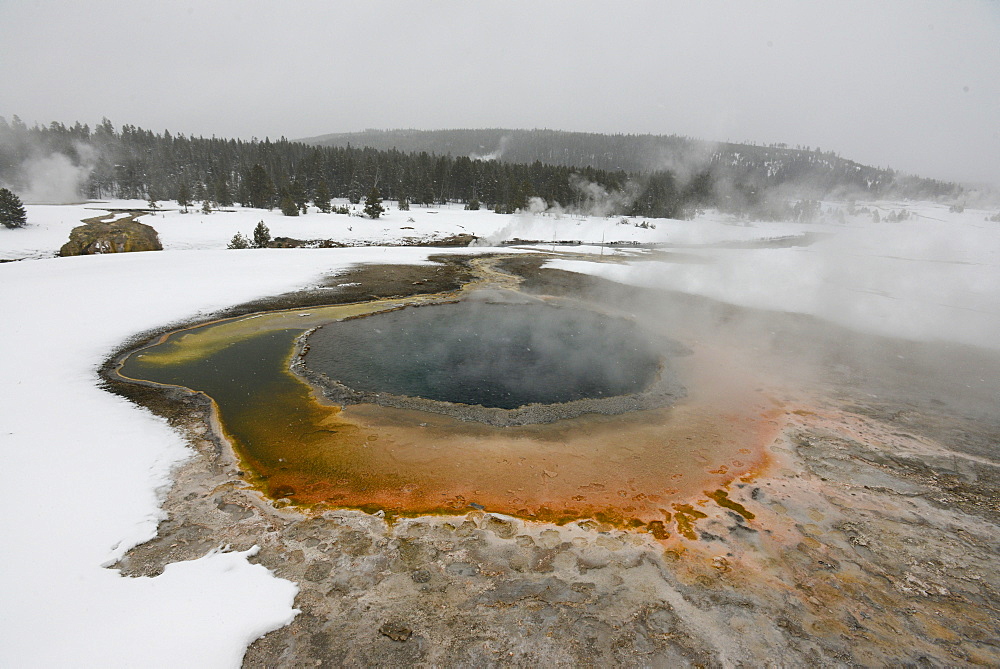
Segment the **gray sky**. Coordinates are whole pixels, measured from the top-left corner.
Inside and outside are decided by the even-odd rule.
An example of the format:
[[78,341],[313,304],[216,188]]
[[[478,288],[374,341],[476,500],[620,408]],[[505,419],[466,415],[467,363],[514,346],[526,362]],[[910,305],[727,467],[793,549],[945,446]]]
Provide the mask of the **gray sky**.
[[680,134],[707,139],[817,146],[860,161],[939,178],[1000,183],[1000,2],[894,1],[689,2],[417,1],[412,0],[348,2],[223,0],[197,3],[142,0],[0,0],[0,24],[5,27],[0,53],[0,116],[18,115],[27,122],[98,122],[105,115],[115,123],[196,135],[293,138],[368,128],[534,127],[597,132]]

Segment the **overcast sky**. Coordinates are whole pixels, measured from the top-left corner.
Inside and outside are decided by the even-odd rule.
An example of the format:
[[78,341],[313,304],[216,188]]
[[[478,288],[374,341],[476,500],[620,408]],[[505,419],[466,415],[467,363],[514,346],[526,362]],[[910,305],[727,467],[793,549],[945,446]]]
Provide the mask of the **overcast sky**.
[[725,2],[455,1],[418,2],[414,0],[346,2],[221,0],[214,2],[131,0],[0,0],[0,23],[5,29],[0,51],[0,116],[18,115],[28,123],[113,121],[192,135],[294,138],[369,128],[517,127],[620,133],[682,134],[707,139],[815,146],[867,163],[939,178],[1000,183],[1000,1]]

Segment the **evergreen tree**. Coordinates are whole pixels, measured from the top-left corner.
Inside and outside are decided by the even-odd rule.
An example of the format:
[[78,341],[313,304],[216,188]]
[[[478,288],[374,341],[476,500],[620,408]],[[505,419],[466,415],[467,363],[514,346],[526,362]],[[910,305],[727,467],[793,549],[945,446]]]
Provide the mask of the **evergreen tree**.
[[207,196],[206,193],[206,189],[204,185],[201,181],[197,181],[195,185],[193,193],[193,201],[205,201]]
[[233,205],[234,203],[227,181],[224,177],[219,177],[215,185],[215,194],[214,198],[219,207],[228,207]]
[[304,187],[298,179],[293,179],[289,184],[287,193],[298,210],[305,214],[308,212],[307,204],[308,198]]
[[250,240],[240,233],[238,232],[230,241],[227,247],[229,249],[245,249],[250,248],[251,243]]
[[331,201],[330,191],[326,184],[325,180],[319,180],[316,186],[314,194],[313,203],[322,213],[330,213],[331,209],[330,201]]
[[406,196],[401,196],[398,202],[398,209],[401,211],[409,211],[410,207],[410,202]]
[[263,221],[260,221],[255,228],[253,234],[253,248],[266,248],[271,240],[271,236],[268,228]]
[[244,205],[256,208],[271,208],[274,191],[273,183],[264,168],[259,164],[255,164],[250,170],[246,178],[246,199]]
[[359,204],[361,199],[361,186],[356,180],[352,180],[348,188],[348,198],[351,204]]
[[190,206],[191,202],[190,190],[186,181],[182,181],[179,186],[177,192],[177,199],[178,205],[182,207],[184,213],[188,213],[188,207]]
[[385,210],[382,204],[382,199],[377,187],[373,186],[366,197],[366,202],[363,210],[366,215],[373,219],[377,219]]
[[0,224],[10,229],[22,227],[26,225],[26,213],[22,203],[19,197],[7,188],[0,188]]
[[425,184],[422,189],[419,199],[419,203],[426,206],[430,206],[434,204],[434,194],[433,190],[429,184]]
[[201,209],[202,213],[207,214],[211,214],[212,210],[210,202],[207,198],[203,200]]
[[280,209],[285,216],[299,216],[299,209],[290,195],[286,194],[282,198],[280,204]]

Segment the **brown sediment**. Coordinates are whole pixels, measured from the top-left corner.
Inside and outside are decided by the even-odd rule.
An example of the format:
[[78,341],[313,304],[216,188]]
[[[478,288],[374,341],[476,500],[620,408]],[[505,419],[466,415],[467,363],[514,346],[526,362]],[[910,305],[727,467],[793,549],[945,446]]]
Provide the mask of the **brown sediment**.
[[[584,416],[551,425],[498,428],[465,423],[445,417],[361,404],[341,411],[331,407],[316,431],[300,436],[293,458],[283,449],[267,457],[258,453],[252,464],[273,497],[277,491],[296,504],[383,509],[388,515],[411,516],[433,513],[465,513],[472,507],[524,518],[562,523],[592,517],[619,528],[634,522],[663,521],[662,507],[700,495],[705,488],[726,485],[735,474],[749,474],[763,462],[762,452],[777,430],[765,405],[749,406],[741,416],[727,415],[716,421],[710,407],[682,404],[670,409],[639,412],[625,416]],[[725,462],[732,467],[724,476],[710,472]],[[738,453],[749,446],[758,456]]]
[[[780,413],[764,395],[736,387],[723,399],[694,375],[689,378],[691,398],[672,407],[617,416],[588,415],[552,424],[501,428],[460,421],[446,416],[370,405],[356,405],[344,409],[308,402],[309,419],[296,425],[261,417],[255,442],[278,445],[274,449],[248,448],[237,442],[237,449],[267,495],[299,505],[384,511],[389,517],[465,513],[472,508],[558,524],[590,517],[610,526],[624,528],[663,520],[663,506],[701,496],[701,490],[727,485],[736,477],[751,477],[767,466],[766,448],[780,429]],[[697,354],[682,365],[692,369],[699,367]]]

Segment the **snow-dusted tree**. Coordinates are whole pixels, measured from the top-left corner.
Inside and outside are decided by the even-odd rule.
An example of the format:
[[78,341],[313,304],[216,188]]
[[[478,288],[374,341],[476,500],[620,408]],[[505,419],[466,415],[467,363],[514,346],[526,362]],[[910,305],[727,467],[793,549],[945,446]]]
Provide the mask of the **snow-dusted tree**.
[[183,208],[184,213],[186,214],[191,203],[190,189],[186,181],[182,181],[178,188],[177,195],[177,204]]
[[250,248],[251,241],[241,233],[237,232],[229,243],[227,248],[232,249],[245,249]]
[[348,199],[351,204],[359,204],[361,199],[361,187],[356,179],[352,179],[348,188]]
[[272,181],[262,166],[256,163],[248,173],[245,180],[246,198],[244,205],[248,205],[255,208],[271,208],[274,191],[274,187]]
[[26,224],[26,213],[22,203],[19,197],[7,188],[0,188],[0,224],[10,229],[22,227]]
[[215,184],[215,200],[219,207],[228,207],[234,204],[233,198],[230,191],[229,186],[225,178],[220,176]]
[[266,248],[271,240],[271,236],[268,228],[263,221],[260,221],[255,228],[253,234],[253,248]]
[[285,216],[299,216],[299,209],[290,195],[287,194],[282,197],[280,204],[280,209]]
[[313,203],[322,213],[330,213],[331,208],[330,203],[331,197],[330,192],[325,180],[320,180],[315,189]]
[[377,188],[374,185],[366,197],[364,209],[364,213],[373,219],[377,219],[384,211],[381,195]]
[[304,214],[308,212],[307,205],[308,198],[302,182],[297,179],[293,179],[288,186],[287,193],[296,208]]

